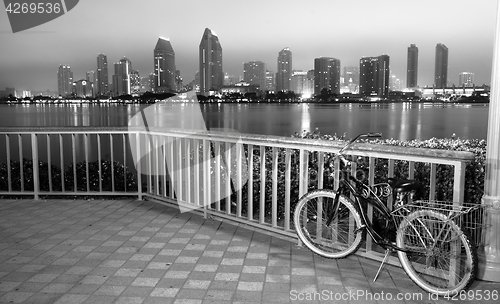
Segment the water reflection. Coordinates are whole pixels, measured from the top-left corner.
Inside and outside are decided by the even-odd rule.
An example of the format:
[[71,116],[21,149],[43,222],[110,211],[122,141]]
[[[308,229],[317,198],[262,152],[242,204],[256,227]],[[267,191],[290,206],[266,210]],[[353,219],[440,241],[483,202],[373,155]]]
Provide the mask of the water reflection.
[[[152,106],[140,105],[28,105],[0,105],[0,126],[127,126],[130,119],[142,109],[150,108],[153,114],[150,125],[155,126],[190,128],[196,127],[219,128],[230,128],[242,133],[287,136],[303,130],[311,131],[318,128],[322,134],[345,134],[350,138],[359,133],[370,132],[382,132],[384,137],[405,140],[449,137],[454,133],[461,138],[486,138],[488,111],[488,105],[429,103],[413,104],[409,103],[391,104],[257,104],[205,104],[201,105],[180,103],[167,105],[156,104]],[[186,119],[186,117],[197,118],[195,111],[200,111],[206,125],[199,124],[196,119]]]

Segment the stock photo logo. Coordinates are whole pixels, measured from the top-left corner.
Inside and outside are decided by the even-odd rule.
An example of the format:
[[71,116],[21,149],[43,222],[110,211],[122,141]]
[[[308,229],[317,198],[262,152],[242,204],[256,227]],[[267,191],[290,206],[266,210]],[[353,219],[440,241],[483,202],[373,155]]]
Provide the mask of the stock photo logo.
[[78,4],[79,0],[4,0],[5,9],[7,13],[13,33],[15,33],[29,29],[30,29],[53,20],[67,13],[71,10]]
[[[207,129],[196,94],[192,91],[160,101],[142,109],[129,120],[128,126],[129,134],[138,134],[129,136],[129,144],[134,164],[139,174],[153,181],[156,193],[164,186],[160,185],[167,179],[170,186],[164,188],[172,188],[174,193],[170,193],[169,197],[175,199],[181,212],[186,212],[196,209],[200,209],[222,200],[241,190],[248,181],[248,167],[247,158],[243,149],[243,142],[239,132],[229,128],[215,128]],[[224,141],[217,142],[216,136],[224,135]]]

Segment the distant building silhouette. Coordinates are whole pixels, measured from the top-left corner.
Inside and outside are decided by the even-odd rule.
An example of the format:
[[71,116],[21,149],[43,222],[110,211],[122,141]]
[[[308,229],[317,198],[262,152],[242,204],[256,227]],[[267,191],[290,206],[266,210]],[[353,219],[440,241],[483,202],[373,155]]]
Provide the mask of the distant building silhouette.
[[358,93],[359,87],[359,66],[345,66],[343,72],[343,79],[342,84],[341,93],[347,92],[352,93]]
[[132,66],[131,62],[128,58],[124,57],[119,62],[114,64],[113,87],[113,96],[127,95],[131,94],[130,85],[130,74],[132,70]]
[[92,83],[84,79],[82,79],[75,82],[74,83],[74,88],[73,90],[76,97],[84,98],[93,96],[92,95]]
[[418,87],[418,48],[415,44],[411,44],[408,48],[407,61],[407,82],[406,84],[407,88],[411,88]]
[[70,96],[73,92],[73,74],[69,65],[60,65],[58,69],[57,78],[58,76],[58,92],[59,96],[65,97]]
[[323,89],[325,89],[334,94],[340,94],[340,60],[335,58],[327,57],[321,57],[314,60],[314,95],[320,95]]
[[175,81],[176,73],[175,57],[175,53],[169,40],[165,38],[160,37],[158,40],[154,50],[154,84],[153,88],[155,92],[172,92],[176,91]]
[[97,65],[96,78],[95,87],[96,95],[99,96],[108,96],[109,92],[109,84],[108,71],[107,56],[103,54],[98,54],[97,59]]
[[86,72],[86,80],[88,84],[91,88],[91,96],[95,96],[96,92],[95,90],[96,80],[96,75],[95,71],[91,70]]
[[266,70],[266,91],[269,91],[274,92],[276,88],[275,81],[275,73],[271,71]]
[[459,74],[459,86],[462,87],[474,87],[474,73],[468,72],[463,72]]
[[443,44],[439,42],[436,46],[435,59],[435,77],[434,82],[435,88],[445,88],[447,85],[448,62],[448,48]]
[[276,91],[287,91],[291,90],[292,63],[292,53],[288,47],[287,47],[279,52],[277,62],[276,85]]
[[389,92],[389,81],[390,77],[389,62],[389,55],[382,55],[377,57],[364,57],[360,59],[360,77],[359,94],[366,96],[372,96],[387,97]]
[[211,31],[210,29],[206,28],[202,37],[199,47],[199,74],[200,94],[208,95],[210,91],[219,91],[224,83],[224,77],[222,65],[222,48],[219,39],[216,34]]
[[291,89],[295,94],[300,95],[305,98],[309,98],[313,95],[314,91],[314,80],[309,77],[309,72],[307,71],[300,71],[294,70],[292,74],[291,81]]
[[251,61],[246,63],[245,62],[243,68],[244,72],[244,76],[243,80],[248,83],[254,85],[258,85],[260,90],[265,91],[266,89],[266,66],[264,62],[260,61]]

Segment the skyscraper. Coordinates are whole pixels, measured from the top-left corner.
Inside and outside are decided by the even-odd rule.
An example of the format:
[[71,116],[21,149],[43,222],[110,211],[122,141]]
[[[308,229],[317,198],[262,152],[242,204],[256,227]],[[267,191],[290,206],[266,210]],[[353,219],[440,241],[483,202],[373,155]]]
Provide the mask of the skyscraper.
[[448,61],[448,49],[443,43],[439,43],[436,45],[435,66],[435,78],[434,82],[435,88],[446,88],[447,84]]
[[127,95],[131,93],[130,88],[130,75],[132,68],[131,61],[125,57],[118,62],[114,64],[113,87],[113,95],[116,96]]
[[292,53],[288,47],[287,47],[279,52],[277,62],[276,85],[276,91],[288,91],[292,89],[290,84],[292,73]]
[[90,85],[91,90],[90,94],[92,95],[90,96],[95,96],[96,90],[95,92],[96,84],[96,76],[94,71],[92,70],[86,72],[86,80],[89,87]]
[[266,70],[266,91],[269,91],[274,92],[275,90],[275,73],[274,73],[271,71]]
[[474,85],[474,73],[468,72],[463,72],[459,74],[459,86],[462,87],[473,87]]
[[158,40],[154,50],[154,76],[155,78],[154,87],[155,92],[172,92],[176,91],[175,82],[175,74],[176,70],[175,59],[175,53],[169,40],[161,37]]
[[59,96],[66,97],[71,95],[73,91],[73,74],[69,65],[60,65],[58,69],[58,74],[57,72],[58,80],[58,92]]
[[390,77],[389,62],[389,55],[382,55],[377,57],[364,57],[360,59],[360,82],[359,93],[365,96],[371,96],[375,95],[381,97],[387,97],[389,92],[389,81]]
[[266,89],[266,66],[264,62],[260,61],[252,61],[250,62],[244,63],[244,81],[251,84],[258,85],[260,90],[265,91]]
[[224,76],[222,66],[222,48],[218,37],[210,29],[206,28],[202,37],[199,47],[199,65],[200,93],[204,95],[208,94],[211,91],[218,91],[223,86]]
[[327,57],[321,57],[314,60],[314,95],[320,95],[323,89],[325,89],[331,93],[336,94],[340,94],[340,60],[335,58]]
[[418,86],[418,48],[415,44],[411,44],[408,48],[407,63],[407,85],[406,83],[407,88],[413,88]]
[[107,56],[103,54],[98,54],[97,59],[96,83],[95,86],[96,96],[108,96],[109,92],[109,82],[108,73]]

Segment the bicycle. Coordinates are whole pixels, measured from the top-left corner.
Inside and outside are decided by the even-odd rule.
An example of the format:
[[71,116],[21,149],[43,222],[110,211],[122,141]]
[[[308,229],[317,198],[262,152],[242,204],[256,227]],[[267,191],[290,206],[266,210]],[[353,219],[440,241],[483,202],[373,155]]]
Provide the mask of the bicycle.
[[[381,183],[369,186],[349,174],[350,162],[344,153],[348,149],[360,138],[381,138],[381,133],[360,134],[350,141],[335,155],[334,160],[340,159],[344,168],[340,171],[348,177],[340,180],[338,190],[326,190],[320,189],[308,192],[300,198],[294,212],[294,226],[300,241],[316,254],[329,258],[345,258],[358,250],[367,232],[375,243],[385,249],[385,255],[374,279],[376,280],[390,253],[396,252],[403,268],[413,282],[428,292],[444,296],[458,293],[469,286],[475,278],[477,267],[476,247],[472,245],[466,232],[460,226],[460,217],[479,207],[458,206],[448,202],[413,200],[413,193],[422,186],[414,180],[389,178],[386,183]],[[389,207],[381,200],[390,196],[393,200],[393,206]],[[373,206],[374,215],[371,220],[366,211],[368,205]]]

